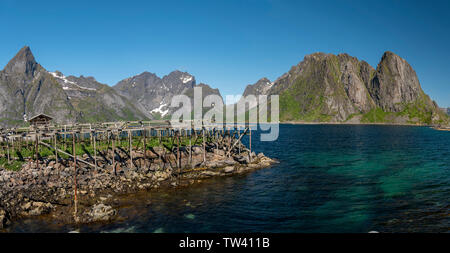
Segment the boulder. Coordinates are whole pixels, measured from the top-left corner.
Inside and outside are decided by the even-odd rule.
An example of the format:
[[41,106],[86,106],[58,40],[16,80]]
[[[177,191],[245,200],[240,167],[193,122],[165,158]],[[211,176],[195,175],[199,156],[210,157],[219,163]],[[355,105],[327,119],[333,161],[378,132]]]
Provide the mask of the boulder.
[[53,205],[49,203],[41,202],[37,201],[33,202],[34,201],[30,201],[22,205],[23,214],[26,216],[35,216],[49,213],[53,207]]
[[239,162],[241,164],[249,164],[250,162],[249,158],[248,156],[244,156],[240,155],[242,156],[234,156],[235,161]]
[[193,146],[192,149],[193,153],[197,155],[202,154],[203,152],[203,148],[198,146]]
[[236,160],[230,159],[228,159],[223,162],[227,165],[234,165],[238,163],[239,162],[234,161]]
[[10,216],[8,212],[2,209],[0,209],[0,229],[4,229],[5,228],[11,224]]
[[117,211],[110,206],[100,203],[101,204],[94,205],[88,214],[91,218],[92,221],[108,221],[112,219],[117,213]]
[[228,166],[224,168],[223,171],[225,173],[230,173],[234,171],[234,167],[232,166]]
[[216,176],[220,174],[218,172],[210,171],[206,170],[208,171],[204,171],[200,174],[202,175],[207,176]]

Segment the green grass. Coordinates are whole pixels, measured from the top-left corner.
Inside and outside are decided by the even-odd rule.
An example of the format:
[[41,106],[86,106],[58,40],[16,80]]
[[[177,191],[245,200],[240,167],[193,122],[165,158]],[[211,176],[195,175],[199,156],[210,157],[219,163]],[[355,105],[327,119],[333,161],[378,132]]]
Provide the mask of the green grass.
[[[23,164],[29,159],[35,159],[35,148],[34,144],[30,143],[27,147],[24,143],[21,148],[17,147],[10,147],[9,151],[10,159],[10,163],[7,162],[7,148],[0,149],[0,166],[10,170],[19,170]],[[158,138],[153,137],[151,138],[146,138],[146,148],[161,146],[170,150],[178,146],[176,139],[166,137],[162,137],[161,144]],[[80,157],[85,154],[89,153],[92,157],[94,153],[94,147],[92,143],[92,146],[88,137],[83,141],[78,141],[75,146],[76,155]],[[54,150],[39,144],[39,157],[50,159],[55,159],[55,154]],[[62,139],[58,141],[57,148],[73,155],[72,143],[72,139],[67,139],[65,147]],[[129,138],[123,135],[119,140],[115,139],[115,148],[120,147],[128,152],[129,148]],[[144,145],[143,138],[135,136],[132,139],[132,149],[135,150],[137,149],[142,150]],[[99,151],[103,152],[111,148],[113,144],[109,144],[105,141],[97,141],[96,144],[97,155]],[[191,140],[191,145],[202,145],[202,138],[200,135],[195,143],[195,136],[193,136]],[[189,138],[184,136],[181,140],[180,146],[189,146]],[[66,159],[70,156],[58,152],[58,157]],[[44,141],[46,143],[54,147],[54,142]],[[2,143],[2,147],[6,147],[6,143]],[[209,138],[204,138],[208,141],[212,140]]]
[[1,159],[0,157],[0,167],[2,167],[8,170],[16,171],[20,170],[22,166],[25,162],[23,161],[17,161],[19,160],[11,161],[9,164],[6,157],[2,157]]
[[361,122],[364,123],[382,123],[386,122],[386,117],[391,114],[391,113],[383,111],[381,108],[375,108],[377,109],[372,109],[372,110],[362,115]]

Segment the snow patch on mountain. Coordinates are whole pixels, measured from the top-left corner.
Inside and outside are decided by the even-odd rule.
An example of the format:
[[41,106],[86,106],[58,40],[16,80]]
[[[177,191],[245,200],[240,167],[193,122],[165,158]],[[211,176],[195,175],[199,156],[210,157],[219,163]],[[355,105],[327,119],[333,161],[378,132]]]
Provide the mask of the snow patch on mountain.
[[[65,85],[66,84],[70,84],[75,86],[81,89],[93,91],[97,91],[96,90],[95,88],[90,88],[81,86],[74,82],[67,79],[67,77],[62,74],[61,74],[54,72],[47,72],[50,74],[54,77],[59,79],[63,81]],[[76,90],[67,86],[63,85],[63,89],[66,90]]]
[[169,111],[169,109],[163,110],[163,108],[167,107],[167,104],[162,102],[161,103],[159,107],[152,110],[151,109],[151,113],[160,113],[163,118]]
[[192,76],[184,76],[180,77],[180,78],[184,84],[185,84],[191,81],[193,78]]

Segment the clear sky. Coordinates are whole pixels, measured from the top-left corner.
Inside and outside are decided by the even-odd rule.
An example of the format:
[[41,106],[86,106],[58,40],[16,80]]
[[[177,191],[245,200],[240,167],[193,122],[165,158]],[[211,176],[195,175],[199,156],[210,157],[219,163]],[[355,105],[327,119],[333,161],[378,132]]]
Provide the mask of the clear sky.
[[450,82],[447,77],[450,72],[450,1],[399,1],[395,0],[359,1],[336,0],[332,1],[284,1],[280,0],[202,1],[129,1],[26,1],[0,0],[0,69],[4,66],[22,46],[29,45],[38,61],[48,70],[59,70],[66,75],[94,76],[100,82],[112,85],[125,78],[147,71],[155,73],[161,77],[176,69],[187,71],[195,76],[198,82],[203,82],[220,89],[223,96],[241,94],[247,84],[251,84],[264,77],[274,80],[302,60],[305,55],[315,52],[339,53],[344,52],[363,60],[376,67],[384,51],[390,50],[405,58],[417,72],[423,88],[440,106],[450,107]]

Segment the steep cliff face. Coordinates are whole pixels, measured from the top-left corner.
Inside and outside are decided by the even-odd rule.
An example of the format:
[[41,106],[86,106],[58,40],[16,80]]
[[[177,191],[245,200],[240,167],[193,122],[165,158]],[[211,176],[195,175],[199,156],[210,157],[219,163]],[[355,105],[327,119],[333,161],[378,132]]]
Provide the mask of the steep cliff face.
[[375,105],[370,97],[365,84],[367,77],[371,75],[371,69],[363,63],[360,63],[357,59],[344,54],[336,55],[320,53],[316,53],[311,55],[306,56],[300,64],[292,68],[288,74],[283,76],[275,82],[272,93],[280,95],[280,120],[330,121],[344,121],[352,115],[368,111]]
[[340,70],[340,81],[344,86],[347,95],[353,105],[358,112],[362,112],[364,113],[369,111],[375,107],[375,104],[366,87],[369,85],[370,79],[373,74],[375,70],[367,63],[363,61],[359,62],[357,58],[352,57],[346,54],[338,55]]
[[148,117],[126,99],[106,85],[98,83],[91,77],[65,77],[61,72],[49,72],[37,63],[29,47],[23,47],[0,73],[0,125],[4,127],[19,126],[24,125],[24,120],[40,113],[51,115],[57,123],[87,122],[121,120],[144,119]]
[[[308,55],[297,65],[292,67],[290,71],[283,75],[270,85],[255,84],[247,87],[243,95],[275,94],[280,95],[280,121],[293,121],[364,122],[413,123],[431,124],[448,121],[448,119],[437,106],[422,90],[416,74],[412,68],[405,60],[391,52],[386,52],[375,70],[366,62],[345,54],[338,55],[319,53]],[[258,89],[254,87],[264,87]]]
[[411,103],[416,101],[422,94],[422,90],[419,81],[415,72],[409,64],[403,59],[391,52],[385,52],[379,64],[374,77],[369,84],[369,92],[379,107],[381,107],[384,111],[397,112],[402,111],[405,103]]
[[62,88],[50,74],[40,65],[36,62],[32,53],[29,47],[23,47],[17,54],[6,66],[0,73],[0,89],[1,93],[0,102],[0,118],[2,119],[0,123],[3,126],[17,126],[23,124],[24,118],[30,117],[36,114],[43,113],[51,115],[63,123],[73,122],[76,118],[76,113],[67,96]]

